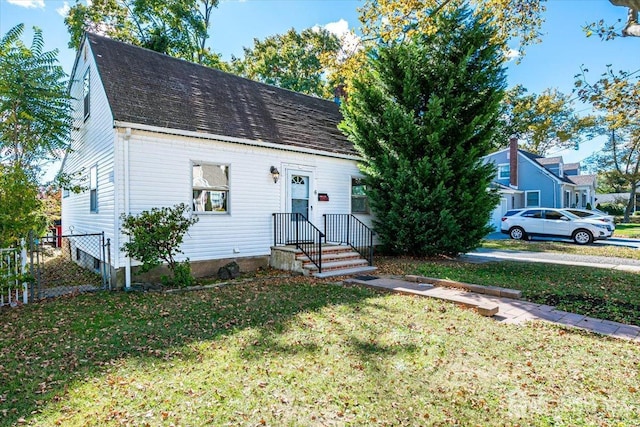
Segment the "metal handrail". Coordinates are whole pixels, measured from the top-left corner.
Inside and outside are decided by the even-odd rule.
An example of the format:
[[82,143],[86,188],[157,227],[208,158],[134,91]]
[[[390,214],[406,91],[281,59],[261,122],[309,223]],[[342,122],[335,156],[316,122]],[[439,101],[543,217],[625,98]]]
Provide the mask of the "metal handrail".
[[374,234],[373,230],[352,214],[324,214],[325,243],[347,244],[367,260],[370,266],[373,266],[373,238]]
[[325,237],[324,233],[313,224],[301,213],[273,213],[274,235],[274,246],[283,245],[294,245],[304,253],[314,265],[318,268],[318,272],[322,273],[322,244]]

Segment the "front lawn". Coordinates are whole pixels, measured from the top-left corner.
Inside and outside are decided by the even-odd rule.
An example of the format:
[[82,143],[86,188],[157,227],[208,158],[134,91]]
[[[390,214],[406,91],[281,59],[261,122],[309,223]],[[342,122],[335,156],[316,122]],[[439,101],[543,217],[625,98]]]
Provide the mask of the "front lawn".
[[629,223],[627,224],[616,224],[616,229],[614,233],[614,237],[638,238],[640,238],[640,224],[635,224]]
[[417,259],[382,257],[376,262],[382,273],[391,274],[415,274],[482,285],[491,285],[521,290],[524,300],[556,306],[561,310],[633,325],[640,325],[640,274],[606,269],[539,263],[515,262],[506,261],[482,263],[478,264],[449,261],[433,261]]
[[366,288],[340,286],[304,278],[288,279],[280,278],[204,291],[173,294],[116,292],[85,295],[0,311],[0,425],[78,426],[169,425],[315,426],[514,425],[605,425],[628,426],[640,424],[640,352],[637,344],[543,324],[505,325],[450,304],[425,298],[379,293]]

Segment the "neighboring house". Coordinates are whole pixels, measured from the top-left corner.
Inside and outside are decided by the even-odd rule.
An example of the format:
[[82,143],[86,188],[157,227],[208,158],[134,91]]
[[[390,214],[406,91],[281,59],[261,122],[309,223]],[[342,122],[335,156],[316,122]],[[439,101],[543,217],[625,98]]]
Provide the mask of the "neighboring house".
[[[630,191],[625,193],[605,193],[596,195],[596,205],[609,204],[616,204],[623,205],[625,209],[630,197]],[[640,184],[636,191],[635,198],[635,202],[632,207],[632,212],[637,212],[640,208]]]
[[357,214],[362,223],[371,224],[367,202],[363,200],[357,153],[352,145],[337,128],[341,115],[335,103],[267,85],[96,35],[88,33],[83,40],[71,74],[70,94],[76,101],[72,146],[63,163],[64,172],[81,174],[86,191],[76,194],[65,191],[62,203],[62,225],[64,233],[104,232],[111,243],[111,268],[118,284],[130,284],[132,262],[120,249],[124,242],[120,232],[121,216],[126,213],[136,214],[152,208],[187,203],[200,220],[189,231],[182,246],[184,257],[190,259],[195,274],[201,276],[215,274],[220,266],[231,260],[237,261],[243,270],[266,266],[274,240],[274,213],[301,212],[322,229],[323,214]]
[[500,201],[492,215],[492,224],[499,230],[502,215],[509,209],[532,207],[544,207],[561,208],[566,207],[585,208],[589,205],[595,208],[596,180],[596,175],[580,175],[580,163],[564,163],[562,157],[543,157],[518,148],[517,139],[513,138],[506,149],[487,155],[484,159],[485,163],[492,162],[496,167],[497,173],[493,184],[500,194]]

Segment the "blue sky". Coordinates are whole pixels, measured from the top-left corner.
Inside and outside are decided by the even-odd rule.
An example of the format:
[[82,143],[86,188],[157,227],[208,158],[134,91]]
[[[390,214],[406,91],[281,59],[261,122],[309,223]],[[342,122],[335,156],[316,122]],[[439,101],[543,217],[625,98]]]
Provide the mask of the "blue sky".
[[[589,75],[595,80],[605,69],[606,64],[610,64],[617,70],[635,71],[640,68],[640,61],[635,53],[640,50],[640,38],[619,38],[613,41],[604,42],[596,37],[586,38],[582,28],[585,24],[602,19],[610,23],[626,19],[626,8],[612,6],[608,0],[549,0],[547,4],[546,21],[543,30],[542,44],[527,47],[527,52],[520,64],[510,63],[508,67],[508,83],[510,87],[520,83],[532,93],[539,93],[546,88],[555,88],[567,94],[573,89],[574,75],[578,73],[583,63],[590,71]],[[293,27],[300,30],[317,25],[324,26],[329,24],[331,29],[350,28],[358,33],[359,25],[357,8],[363,4],[357,0],[221,0],[219,7],[213,13],[210,47],[228,61],[232,55],[242,56],[242,46],[252,46],[254,38],[262,39],[267,36],[282,33]],[[76,54],[67,47],[68,36],[63,20],[64,9],[76,1],[50,0],[0,0],[0,33],[4,34],[17,23],[24,23],[28,29],[35,26],[42,28],[47,50],[59,48],[59,59],[65,70],[69,73]],[[580,151],[570,150],[552,154],[562,155],[567,162],[580,161],[599,148],[602,143],[602,138],[582,145]],[[30,42],[31,35],[28,30],[24,41]]]

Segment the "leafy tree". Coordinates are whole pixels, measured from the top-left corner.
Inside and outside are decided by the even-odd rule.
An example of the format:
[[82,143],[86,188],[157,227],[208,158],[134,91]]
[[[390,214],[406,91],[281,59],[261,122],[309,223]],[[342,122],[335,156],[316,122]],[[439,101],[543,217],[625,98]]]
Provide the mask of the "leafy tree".
[[563,148],[578,147],[583,138],[590,136],[595,129],[596,121],[592,115],[580,116],[575,112],[571,95],[565,95],[555,89],[548,89],[539,94],[527,94],[527,90],[521,86],[516,86],[508,91],[502,104],[501,125],[494,144],[498,148],[504,147],[511,136],[515,135],[523,142],[522,146],[529,151],[537,154],[544,155],[552,148]]
[[268,37],[263,41],[255,39],[253,48],[244,48],[244,58],[232,58],[232,65],[235,72],[248,78],[291,90],[326,98],[332,96],[336,77],[331,75],[331,71],[335,66],[341,47],[340,39],[335,35],[324,29],[315,28],[311,29],[306,29],[299,33],[293,27],[287,33]]
[[[415,34],[430,34],[439,30],[436,17],[439,13],[444,12],[449,13],[463,6],[466,2],[462,0],[367,0],[360,10],[360,19],[363,25],[364,36],[382,40],[384,42],[411,37]],[[542,15],[545,10],[544,4],[545,0],[472,0],[473,12],[479,20],[486,21],[491,20],[496,29],[492,36],[494,42],[506,49],[506,42],[510,39],[516,39],[520,42],[520,51],[527,45],[540,41],[540,29],[543,22]]]
[[17,166],[8,166],[0,164],[0,248],[18,246],[21,239],[26,238],[32,230],[39,236],[46,231],[47,219],[42,208],[42,202],[38,196],[38,186],[27,172]]
[[78,49],[84,31],[102,33],[114,39],[140,46],[190,61],[222,69],[224,65],[219,56],[206,47],[212,12],[218,4],[218,0],[172,0],[159,2],[148,0],[94,0],[86,6],[77,0],[64,20],[71,37],[69,47]]
[[610,137],[603,150],[590,159],[591,164],[598,166],[598,172],[606,173],[612,181],[629,188],[630,194],[629,201],[625,210],[624,221],[628,222],[636,196],[637,187],[640,182],[640,79],[637,75],[622,71],[616,73],[609,67],[595,83],[590,83],[585,75],[589,70],[583,69],[581,74],[577,74],[575,83],[578,96],[583,102],[589,102],[595,111],[601,114],[602,128],[609,133]]
[[122,223],[121,230],[123,234],[129,237],[130,241],[124,244],[122,248],[128,256],[141,262],[140,272],[146,272],[166,262],[173,275],[173,279],[166,279],[162,280],[185,286],[190,285],[193,280],[190,273],[189,260],[182,262],[176,261],[175,257],[182,252],[180,248],[185,234],[192,225],[198,222],[198,217],[187,217],[186,214],[189,210],[188,206],[183,203],[171,207],[153,208],[149,211],[144,211],[138,215],[122,215]]
[[20,39],[23,33],[24,25],[20,24],[11,29],[0,41],[0,161],[14,166],[30,173],[34,180],[38,178],[43,166],[60,158],[68,146],[71,124],[71,109],[67,90],[66,75],[57,60],[57,50],[47,52],[43,51],[44,42],[42,32],[35,28],[31,47],[25,46]]
[[64,72],[57,62],[57,51],[44,52],[42,31],[35,29],[32,43],[29,48],[20,40],[25,26],[21,24],[9,30],[0,40],[0,247],[16,244],[32,230],[41,235],[46,229],[46,217],[43,212],[43,204],[39,197],[39,181],[43,167],[60,158],[68,146],[71,123],[71,112]]
[[505,77],[499,45],[492,42],[495,32],[491,25],[475,16],[466,7],[436,15],[434,19],[439,31],[413,37],[401,43],[395,41],[377,48],[370,54],[370,69],[354,80],[353,89],[343,108],[344,120],[340,127],[355,145],[363,159],[361,166],[371,206],[376,215],[375,228],[385,249],[395,254],[428,255],[454,255],[475,248],[490,229],[488,223],[490,214],[497,202],[497,195],[487,190],[495,172],[492,165],[482,163],[481,158],[490,151],[492,137],[498,122],[498,113],[505,86]]

